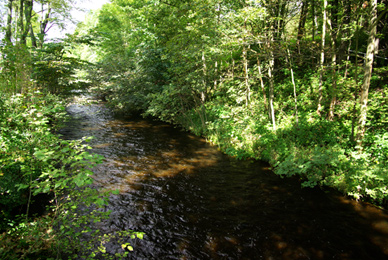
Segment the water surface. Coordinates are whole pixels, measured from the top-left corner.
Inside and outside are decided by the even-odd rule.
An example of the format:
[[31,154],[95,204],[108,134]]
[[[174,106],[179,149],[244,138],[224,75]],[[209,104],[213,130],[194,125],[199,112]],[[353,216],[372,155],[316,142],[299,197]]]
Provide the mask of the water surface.
[[[99,226],[102,232],[111,233],[122,230],[134,230],[146,232],[143,240],[128,240],[135,248],[128,259],[388,259],[388,216],[386,212],[369,205],[349,200],[332,192],[327,193],[319,189],[301,189],[299,181],[292,179],[282,179],[272,173],[267,163],[256,161],[238,161],[223,154],[200,138],[179,130],[165,123],[115,115],[102,104],[84,106],[75,104],[68,107],[68,112],[73,118],[61,132],[68,139],[77,139],[83,136],[94,136],[92,143],[93,151],[104,156],[106,161],[94,169],[96,185],[103,190],[119,190],[120,194],[111,196],[108,207],[112,212],[110,219]],[[108,252],[113,254],[122,250],[119,244],[107,243]]]

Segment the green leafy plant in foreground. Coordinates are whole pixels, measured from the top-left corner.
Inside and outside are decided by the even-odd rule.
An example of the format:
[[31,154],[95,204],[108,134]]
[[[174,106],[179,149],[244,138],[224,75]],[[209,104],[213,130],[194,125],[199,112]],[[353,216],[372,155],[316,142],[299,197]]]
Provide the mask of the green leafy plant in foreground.
[[[90,147],[86,144],[90,138],[72,141],[62,140],[52,133],[55,127],[64,118],[64,106],[57,97],[49,95],[44,96],[39,93],[2,96],[0,103],[0,148],[1,152],[0,163],[0,226],[2,233],[0,237],[0,259],[78,259],[83,256],[91,260],[94,255],[102,254],[101,243],[106,237],[93,228],[94,223],[100,222],[107,218],[110,212],[103,209],[109,194],[98,191],[91,186],[93,182],[91,169],[95,165],[102,162],[102,156],[86,152]],[[31,204],[39,194],[46,194],[50,199],[46,214],[38,216],[32,216]],[[138,238],[142,237],[141,233],[128,231],[121,234],[116,234],[116,238],[121,238],[121,243],[126,244],[125,238],[139,233]],[[126,245],[127,251],[132,247]]]

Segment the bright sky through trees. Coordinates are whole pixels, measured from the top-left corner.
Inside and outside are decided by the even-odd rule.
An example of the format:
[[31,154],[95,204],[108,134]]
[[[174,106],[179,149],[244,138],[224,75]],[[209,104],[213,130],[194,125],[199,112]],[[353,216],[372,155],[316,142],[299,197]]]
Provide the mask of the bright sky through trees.
[[100,8],[105,4],[109,2],[109,0],[80,0],[75,3],[74,9],[71,13],[74,20],[72,21],[68,21],[68,23],[66,27],[62,32],[58,27],[54,28],[48,32],[48,38],[60,38],[64,37],[67,33],[73,33],[75,29],[78,22],[83,22],[87,13],[93,10],[96,10]]

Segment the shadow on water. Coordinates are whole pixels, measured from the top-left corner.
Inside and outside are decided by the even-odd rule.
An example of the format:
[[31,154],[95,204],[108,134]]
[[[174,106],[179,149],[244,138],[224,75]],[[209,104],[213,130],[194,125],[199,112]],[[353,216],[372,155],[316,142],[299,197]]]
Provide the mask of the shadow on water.
[[[81,106],[74,105],[69,107],[69,112],[74,118],[62,132],[65,138],[72,139],[88,136],[96,136],[92,143],[93,151],[106,157],[104,164],[95,168],[95,183],[101,189],[120,190],[120,194],[111,196],[107,209],[112,210],[111,218],[99,226],[102,232],[109,233],[121,230],[134,230],[146,232],[144,239],[130,241],[135,248],[128,259],[388,259],[388,213],[369,205],[352,201],[333,192],[327,193],[319,189],[301,189],[299,182],[293,179],[281,179],[272,173],[266,163],[255,161],[238,161],[223,154],[200,138],[180,131],[166,124],[137,118],[125,118],[114,115],[102,105]],[[121,250],[120,245],[112,243],[106,245],[112,254]]]

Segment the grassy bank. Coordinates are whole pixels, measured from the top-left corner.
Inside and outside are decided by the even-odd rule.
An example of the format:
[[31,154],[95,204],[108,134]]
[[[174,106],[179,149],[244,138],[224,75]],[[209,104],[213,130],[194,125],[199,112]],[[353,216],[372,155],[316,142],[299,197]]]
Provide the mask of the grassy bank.
[[238,107],[229,107],[214,103],[209,103],[206,110],[207,116],[212,121],[207,121],[205,129],[198,115],[195,111],[188,112],[192,117],[188,122],[187,117],[182,117],[178,123],[187,129],[202,135],[212,143],[217,145],[224,152],[239,159],[252,158],[266,161],[270,163],[275,173],[285,177],[296,176],[300,178],[303,187],[327,186],[338,190],[358,200],[370,201],[378,205],[387,207],[388,197],[388,172],[387,168],[388,150],[388,132],[378,130],[366,134],[363,150],[351,141],[351,119],[344,118],[340,120],[330,121],[317,115],[316,111],[299,113],[298,122],[294,115],[290,116],[283,114],[279,119],[276,131],[269,122],[268,118],[255,108],[256,103],[251,104],[251,109],[247,110],[244,106]]

